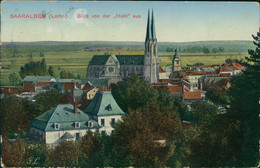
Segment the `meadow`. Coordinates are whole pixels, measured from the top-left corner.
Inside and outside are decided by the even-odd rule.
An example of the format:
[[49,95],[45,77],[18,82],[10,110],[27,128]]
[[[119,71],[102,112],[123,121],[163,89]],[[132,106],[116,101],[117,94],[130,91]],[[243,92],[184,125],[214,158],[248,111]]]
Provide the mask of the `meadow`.
[[[31,61],[39,61],[45,58],[46,62],[48,66],[52,66],[54,69],[54,77],[59,78],[60,71],[64,70],[72,72],[75,76],[80,75],[82,79],[86,79],[86,72],[87,66],[94,55],[102,55],[107,52],[101,51],[100,52],[94,51],[89,51],[79,50],[77,51],[60,51],[44,52],[44,56],[45,57],[40,57],[40,52],[19,52],[12,56],[6,51],[2,53],[1,62],[2,69],[1,70],[1,86],[10,86],[9,80],[8,76],[12,73],[16,73],[19,74],[20,67],[27,63]],[[189,64],[202,63],[206,65],[215,64],[222,64],[225,60],[229,58],[236,59],[240,60],[246,58],[244,57],[249,55],[246,53],[242,54],[226,53],[211,54],[197,53],[179,53],[182,61],[182,66],[186,66]],[[171,66],[172,56],[173,58],[174,53],[164,52],[159,52],[159,62],[161,66]],[[124,51],[112,51],[108,54],[121,55],[140,55],[144,54],[144,51],[136,51],[132,52]]]

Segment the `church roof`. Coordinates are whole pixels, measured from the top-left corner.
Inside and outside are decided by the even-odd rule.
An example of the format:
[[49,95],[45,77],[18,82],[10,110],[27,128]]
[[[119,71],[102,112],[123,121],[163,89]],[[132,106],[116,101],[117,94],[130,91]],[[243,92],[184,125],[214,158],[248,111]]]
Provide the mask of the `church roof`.
[[[144,63],[144,55],[117,55],[115,56],[119,62],[120,65],[143,65]],[[110,56],[111,55],[94,55],[89,65],[105,65],[107,61]]]
[[107,61],[110,56],[111,55],[94,55],[91,60],[89,64],[90,65],[105,65]]
[[91,103],[90,104],[85,110],[84,112],[91,115],[100,116],[121,115],[123,115],[125,114],[122,110],[118,105],[112,95],[111,92],[107,91],[99,91],[95,96]]
[[117,58],[121,66],[122,65],[144,65],[144,55],[116,55]]
[[55,130],[54,127],[54,123],[56,123],[60,124],[60,126],[59,130],[68,130],[75,129],[75,122],[80,122],[80,126],[81,130],[83,128],[87,129],[88,127],[87,123],[88,121],[92,121],[94,123],[94,127],[92,128],[98,128],[99,126],[97,122],[93,120],[90,116],[79,109],[77,109],[77,114],[74,113],[74,106],[71,104],[60,104],[55,107],[39,116],[33,120],[30,124],[30,126],[44,131],[51,131]]

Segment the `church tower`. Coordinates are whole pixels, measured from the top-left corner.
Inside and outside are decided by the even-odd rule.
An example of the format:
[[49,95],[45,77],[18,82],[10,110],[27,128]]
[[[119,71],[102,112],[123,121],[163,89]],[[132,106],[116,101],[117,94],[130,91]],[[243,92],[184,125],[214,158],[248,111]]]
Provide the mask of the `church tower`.
[[180,57],[177,53],[177,49],[175,49],[175,55],[173,56],[172,65],[172,72],[176,71],[180,71],[181,69],[181,61]]
[[159,66],[157,48],[157,40],[155,30],[155,24],[154,20],[153,11],[152,12],[152,17],[150,21],[150,13],[148,9],[148,16],[147,27],[145,43],[145,47],[144,66],[144,77],[151,83],[156,83],[159,77]]

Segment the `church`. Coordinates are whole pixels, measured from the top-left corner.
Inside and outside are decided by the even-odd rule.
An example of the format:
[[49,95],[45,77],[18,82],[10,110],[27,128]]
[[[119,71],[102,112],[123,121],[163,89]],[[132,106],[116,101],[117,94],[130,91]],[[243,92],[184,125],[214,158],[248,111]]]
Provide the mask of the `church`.
[[148,17],[146,34],[145,43],[145,51],[144,55],[94,55],[87,68],[87,79],[105,79],[112,80],[115,82],[122,80],[125,77],[127,77],[135,73],[143,77],[151,83],[156,83],[159,77],[159,67],[157,47],[157,41],[155,29],[155,24],[153,11],[150,20],[150,13],[148,10]]

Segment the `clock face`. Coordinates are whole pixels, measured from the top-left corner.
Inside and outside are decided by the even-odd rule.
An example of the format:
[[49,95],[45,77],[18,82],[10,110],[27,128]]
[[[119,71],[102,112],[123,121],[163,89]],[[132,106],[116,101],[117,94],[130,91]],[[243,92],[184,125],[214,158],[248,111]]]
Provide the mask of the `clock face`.
[[109,67],[108,70],[110,73],[114,71],[114,68],[113,67]]

